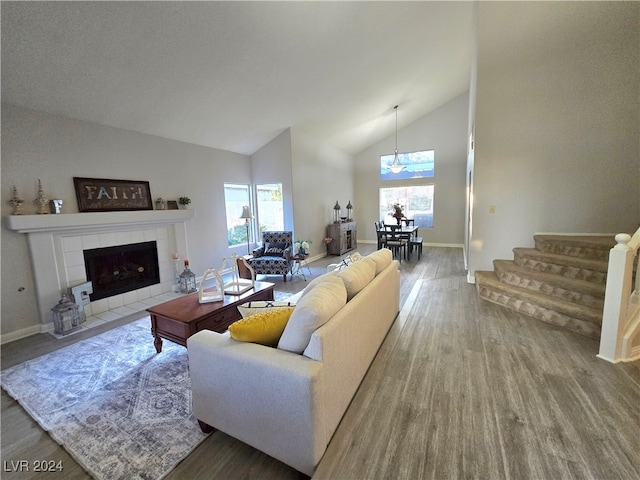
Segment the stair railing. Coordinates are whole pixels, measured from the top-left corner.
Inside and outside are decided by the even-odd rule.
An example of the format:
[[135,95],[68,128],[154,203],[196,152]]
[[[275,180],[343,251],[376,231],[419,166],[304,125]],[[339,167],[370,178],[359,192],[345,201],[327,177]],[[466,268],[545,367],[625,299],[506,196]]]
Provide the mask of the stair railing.
[[[611,249],[609,257],[604,304],[602,329],[599,352],[597,357],[612,363],[625,362],[640,359],[640,268],[638,268],[638,250],[640,246],[640,227],[633,236],[623,233],[615,235],[617,245]],[[636,270],[636,277],[634,282],[634,270]]]

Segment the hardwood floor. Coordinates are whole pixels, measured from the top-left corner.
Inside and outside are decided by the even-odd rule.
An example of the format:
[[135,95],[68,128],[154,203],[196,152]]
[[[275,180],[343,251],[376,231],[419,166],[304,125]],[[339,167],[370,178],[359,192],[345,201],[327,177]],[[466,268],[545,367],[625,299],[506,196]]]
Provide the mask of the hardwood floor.
[[[640,363],[612,365],[596,358],[598,342],[479,300],[473,285],[467,284],[461,249],[426,247],[420,260],[402,261],[401,307],[402,309],[337,430],[313,479],[449,479],[470,478],[493,479],[562,479],[585,478],[609,480],[640,478]],[[229,478],[294,479],[298,474],[290,468],[220,432],[215,432],[165,478],[174,480]],[[90,478],[3,390],[2,395],[2,461],[35,460],[63,460],[65,470],[59,475],[2,472],[2,478]],[[38,335],[2,346],[2,368],[13,365],[83,338],[58,340],[46,335]],[[307,283],[298,276],[285,284],[277,280],[277,291],[295,293]],[[330,257],[311,263],[313,277],[317,276],[337,257]],[[358,251],[366,255],[374,246],[364,244]]]

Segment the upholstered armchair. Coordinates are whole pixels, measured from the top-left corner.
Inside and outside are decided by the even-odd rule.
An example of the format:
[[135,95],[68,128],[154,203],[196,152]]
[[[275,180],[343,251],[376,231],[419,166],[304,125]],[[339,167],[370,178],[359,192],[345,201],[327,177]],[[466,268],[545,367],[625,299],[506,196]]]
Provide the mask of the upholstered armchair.
[[267,275],[282,275],[285,282],[287,274],[291,272],[293,263],[292,256],[292,232],[282,231],[268,231],[263,233],[263,237],[262,246],[253,250],[253,257],[248,260],[256,275],[260,274]]

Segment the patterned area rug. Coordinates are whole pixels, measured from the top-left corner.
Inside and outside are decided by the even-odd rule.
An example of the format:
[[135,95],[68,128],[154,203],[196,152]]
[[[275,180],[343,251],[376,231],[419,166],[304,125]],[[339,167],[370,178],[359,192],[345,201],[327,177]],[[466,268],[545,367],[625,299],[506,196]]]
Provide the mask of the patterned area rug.
[[161,479],[205,439],[192,412],[187,349],[166,340],[160,354],[156,354],[150,331],[150,321],[147,317],[2,371],[1,386],[26,409],[28,413],[96,479]]

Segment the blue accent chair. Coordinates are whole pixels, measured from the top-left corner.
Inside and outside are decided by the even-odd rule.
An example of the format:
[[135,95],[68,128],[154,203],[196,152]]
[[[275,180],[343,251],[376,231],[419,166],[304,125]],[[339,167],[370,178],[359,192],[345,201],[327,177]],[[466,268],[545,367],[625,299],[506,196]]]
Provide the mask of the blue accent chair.
[[285,282],[288,273],[291,273],[293,264],[292,255],[292,232],[288,231],[267,231],[263,233],[262,246],[253,250],[253,257],[248,260],[256,275],[282,275]]

